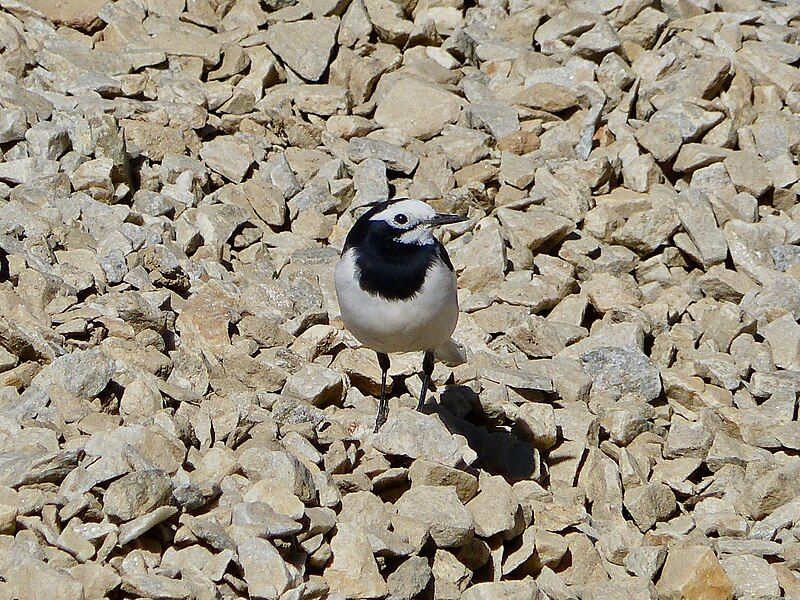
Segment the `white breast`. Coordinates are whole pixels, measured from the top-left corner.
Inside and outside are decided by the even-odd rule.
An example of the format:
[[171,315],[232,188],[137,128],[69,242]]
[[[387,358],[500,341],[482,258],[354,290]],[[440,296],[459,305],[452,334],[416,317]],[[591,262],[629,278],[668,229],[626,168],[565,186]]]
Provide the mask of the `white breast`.
[[334,274],[336,291],[343,320],[349,331],[364,345],[379,352],[402,352],[434,350],[447,343],[455,328],[458,317],[458,306],[455,274],[438,259],[429,270],[422,287],[416,295],[407,300],[388,300],[364,291],[359,286],[353,248],[349,249],[338,262]]

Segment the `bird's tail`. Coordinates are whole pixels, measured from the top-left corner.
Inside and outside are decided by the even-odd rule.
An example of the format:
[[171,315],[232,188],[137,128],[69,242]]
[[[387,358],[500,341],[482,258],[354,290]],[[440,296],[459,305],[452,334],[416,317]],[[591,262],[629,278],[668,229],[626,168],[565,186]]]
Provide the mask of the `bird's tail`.
[[450,337],[450,340],[438,348],[434,349],[434,355],[436,359],[452,367],[465,363],[467,358],[466,349],[461,343]]

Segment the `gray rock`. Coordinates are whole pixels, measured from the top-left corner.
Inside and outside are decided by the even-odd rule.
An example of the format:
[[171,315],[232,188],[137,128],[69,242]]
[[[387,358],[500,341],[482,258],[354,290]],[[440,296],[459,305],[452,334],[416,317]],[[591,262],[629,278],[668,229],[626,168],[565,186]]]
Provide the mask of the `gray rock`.
[[0,143],[5,143],[18,141],[24,139],[28,125],[24,110],[10,108],[0,111]]
[[389,189],[386,164],[382,160],[377,159],[367,159],[357,165],[355,169],[353,180],[355,191],[354,206],[362,206],[371,203],[381,202],[389,199]]
[[420,458],[414,460],[407,473],[413,485],[426,485],[442,487],[455,487],[460,500],[465,503],[472,499],[478,492],[478,481],[475,476],[465,471]]
[[268,504],[260,502],[244,502],[233,506],[232,523],[237,526],[244,527],[253,532],[254,537],[269,538],[281,538],[295,534],[302,530],[302,526],[291,519],[274,511]]
[[271,50],[290,68],[303,78],[314,82],[319,81],[328,66],[339,26],[339,20],[336,16],[290,22],[278,22],[270,27],[266,35],[266,41]]
[[58,162],[39,157],[31,157],[29,158],[9,159],[0,164],[0,181],[7,183],[16,185],[29,183],[44,176],[48,176],[55,175],[58,171]]
[[378,569],[365,531],[356,526],[345,524],[340,524],[334,537],[331,542],[331,551],[333,555],[333,563],[325,570],[324,577],[332,592],[343,597],[359,598],[380,597],[387,593],[387,586]]
[[697,104],[683,101],[669,101],[658,109],[650,118],[650,123],[671,123],[677,127],[684,142],[694,142],[703,134],[722,121],[724,113],[707,111]]
[[379,159],[385,163],[388,168],[407,174],[412,173],[420,160],[414,155],[386,141],[363,138],[352,138],[348,145],[348,157],[355,162],[359,163],[371,159]]
[[573,222],[552,212],[545,208],[537,206],[531,206],[525,212],[507,209],[499,209],[497,215],[512,246],[516,248],[526,248],[532,252],[545,251],[561,242],[567,234],[574,230],[575,226]]
[[488,477],[481,480],[481,490],[478,495],[467,503],[466,507],[472,515],[475,526],[475,532],[478,536],[487,538],[499,533],[505,533],[514,529],[517,522],[518,503],[510,485],[501,477]]
[[279,481],[286,485],[291,492],[305,503],[312,503],[316,497],[316,489],[313,476],[309,469],[296,458],[287,452],[266,450],[255,448],[251,448],[244,451],[239,459],[239,463],[247,476],[252,479],[257,480]]
[[390,596],[394,598],[406,600],[411,600],[420,596],[426,588],[431,578],[431,570],[426,558],[419,556],[412,556],[402,563],[387,579],[387,586]]
[[783,272],[787,271],[791,267],[800,264],[800,248],[796,246],[783,245],[779,245],[771,248],[770,250],[776,269]]
[[780,595],[780,587],[776,573],[767,561],[761,557],[745,555],[725,556],[721,561],[722,566],[733,584],[735,595],[742,597],[776,597]]
[[398,515],[412,520],[423,526],[435,544],[439,547],[455,547],[462,546],[470,540],[475,531],[474,520],[469,510],[462,505],[453,487],[436,487],[423,485],[413,487],[404,493],[395,503],[395,509]]
[[627,247],[645,256],[649,255],[660,246],[665,244],[669,239],[679,228],[680,222],[675,212],[668,207],[659,205],[650,210],[636,212],[626,221],[624,225],[613,232],[612,241]]
[[128,593],[142,597],[160,598],[174,600],[187,600],[192,598],[192,591],[184,582],[160,575],[139,573],[125,575],[122,579],[122,590]]
[[673,122],[668,120],[655,120],[651,119],[635,132],[636,139],[642,147],[649,151],[658,162],[666,162],[675,157],[680,149],[683,142],[682,132],[679,126]]
[[514,427],[522,436],[527,438],[539,449],[546,450],[555,445],[558,439],[558,435],[553,407],[549,404],[539,403],[527,403],[518,408],[516,415],[516,422]]
[[638,349],[626,348],[603,347],[583,353],[580,358],[584,372],[593,378],[592,393],[603,395],[615,400],[629,393],[635,393],[647,401],[657,398],[661,391],[661,382],[659,370],[653,361]]
[[675,495],[669,487],[663,484],[649,484],[631,488],[625,491],[624,502],[625,507],[632,516],[636,524],[643,533],[648,530],[658,521],[666,520],[676,508]]
[[[375,114],[375,122],[386,128],[396,129],[404,135],[426,140],[440,133],[445,125],[455,122],[459,117],[462,101],[456,96],[424,81],[413,78],[398,78],[378,103]],[[437,107],[433,111],[430,107]]]
[[143,535],[155,526],[169,519],[178,513],[178,508],[170,506],[161,506],[153,511],[135,518],[121,525],[119,531],[118,543],[121,547],[131,542]]
[[718,227],[711,204],[703,193],[694,192],[691,188],[679,194],[680,200],[677,205],[677,213],[686,231],[698,250],[704,268],[707,269],[726,260],[728,253],[727,243],[724,234]]
[[492,102],[471,103],[466,110],[468,120],[475,128],[479,128],[488,132],[498,141],[520,130],[520,124],[516,109],[505,103],[496,100]]
[[143,515],[170,502],[172,490],[172,481],[162,470],[148,470],[131,473],[110,484],[103,497],[104,505],[104,512],[115,520],[127,521]]
[[204,143],[200,152],[201,158],[205,161],[209,168],[237,184],[243,180],[254,160],[253,153],[250,146],[228,136],[222,136]]
[[441,420],[407,409],[402,408],[390,411],[389,418],[372,440],[372,444],[376,449],[385,454],[424,459],[450,466],[463,465],[470,454],[469,448],[447,430]]
[[49,451],[40,445],[33,445],[19,450],[7,450],[0,453],[0,464],[3,468],[3,475],[0,479],[0,485],[15,487],[22,485],[49,482],[61,482],[78,464],[78,450],[65,450]]
[[656,592],[655,588],[651,582],[637,577],[623,578],[613,579],[600,583],[592,588],[585,596],[589,600],[598,600],[602,598],[615,597],[626,597],[626,598],[647,600],[656,597]]
[[247,584],[248,592],[251,597],[277,599],[296,582],[287,564],[272,544],[266,540],[255,538],[247,538],[240,543],[237,548],[238,557],[244,572],[244,580]]
[[71,148],[71,142],[65,127],[59,124],[50,122],[40,122],[25,131],[25,138],[27,142],[29,153],[34,156],[38,156],[50,160],[57,160],[66,152]]
[[532,580],[502,582],[484,583],[476,584],[464,592],[461,597],[465,600],[488,600],[492,599],[523,600],[534,600],[538,597],[539,591],[536,585]]
[[383,42],[402,45],[407,41],[413,30],[413,24],[405,19],[402,7],[389,0],[364,0],[364,4],[369,20]]
[[770,173],[766,165],[761,158],[754,153],[744,151],[733,153],[724,159],[723,163],[738,191],[750,193],[757,198],[761,196],[773,187],[773,181]]
[[631,548],[624,561],[625,568],[628,572],[641,578],[653,580],[663,565],[667,555],[667,551],[665,547],[661,546],[639,546],[641,547]]
[[294,398],[310,403],[316,406],[324,406],[338,403],[341,399],[343,390],[342,377],[333,370],[314,364],[307,364],[297,372],[288,377],[283,393]]
[[33,380],[31,384],[45,391],[58,388],[74,396],[85,397],[93,397],[98,395],[108,384],[115,371],[114,363],[98,350],[88,350],[86,351],[76,351],[56,359],[39,373]]

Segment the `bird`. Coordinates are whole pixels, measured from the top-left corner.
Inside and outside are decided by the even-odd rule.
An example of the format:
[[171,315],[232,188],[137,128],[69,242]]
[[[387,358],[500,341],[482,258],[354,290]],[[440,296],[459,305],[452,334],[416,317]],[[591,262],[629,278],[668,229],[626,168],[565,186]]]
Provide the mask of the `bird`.
[[440,348],[452,348],[451,337],[457,324],[459,312],[456,275],[447,251],[433,233],[435,228],[468,220],[464,216],[436,212],[431,206],[418,199],[396,198],[364,205],[370,208],[357,219],[347,234],[340,257],[334,269],[334,281],[341,317],[346,327],[362,345],[375,351],[381,371],[380,399],[374,429],[376,434],[388,418],[388,402],[386,396],[386,385],[391,353],[423,352],[422,385],[417,410],[422,411],[435,362],[434,351]]

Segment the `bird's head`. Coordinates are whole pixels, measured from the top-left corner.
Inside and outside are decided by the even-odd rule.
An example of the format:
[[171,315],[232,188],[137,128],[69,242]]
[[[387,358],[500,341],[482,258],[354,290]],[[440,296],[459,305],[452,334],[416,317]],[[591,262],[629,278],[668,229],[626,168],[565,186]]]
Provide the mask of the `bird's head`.
[[433,227],[465,221],[467,217],[451,214],[438,213],[426,203],[419,200],[409,199],[403,199],[378,203],[365,213],[358,219],[369,232],[373,235],[405,244],[425,245],[434,243]]

